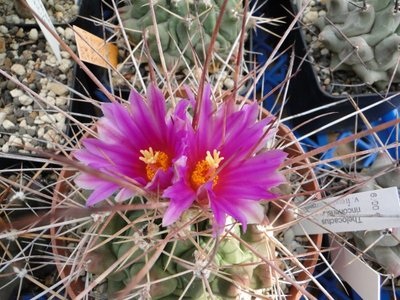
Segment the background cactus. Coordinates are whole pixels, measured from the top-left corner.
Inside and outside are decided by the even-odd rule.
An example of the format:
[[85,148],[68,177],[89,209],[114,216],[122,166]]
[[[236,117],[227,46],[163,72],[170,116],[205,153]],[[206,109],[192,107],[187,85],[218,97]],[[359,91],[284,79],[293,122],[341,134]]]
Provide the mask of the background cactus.
[[[177,0],[159,0],[154,6],[157,22],[157,26],[160,37],[161,45],[167,66],[172,67],[177,64],[179,69],[187,64],[193,64],[196,60],[195,55],[203,63],[211,38],[223,1],[219,0],[199,1]],[[132,43],[136,45],[140,43],[143,39],[143,33],[145,34],[149,48],[150,55],[156,63],[160,63],[160,56],[156,40],[155,32],[148,0],[130,0],[122,10],[121,17],[123,25]],[[236,40],[239,38],[242,25],[243,7],[242,1],[236,0],[229,0],[225,11],[214,48],[214,57],[218,57],[218,60],[227,60],[230,53],[237,44]],[[185,59],[181,58],[183,53]]]
[[381,1],[371,0],[355,3],[349,0],[326,0],[327,11],[326,16],[321,17],[316,21],[316,25],[320,28],[319,40],[323,43],[325,47],[331,51],[331,68],[335,70],[353,70],[365,83],[374,84],[381,88],[386,87],[391,81],[396,82],[400,82],[400,69],[398,66],[400,55],[399,47],[400,43],[400,14],[394,1],[388,0]]

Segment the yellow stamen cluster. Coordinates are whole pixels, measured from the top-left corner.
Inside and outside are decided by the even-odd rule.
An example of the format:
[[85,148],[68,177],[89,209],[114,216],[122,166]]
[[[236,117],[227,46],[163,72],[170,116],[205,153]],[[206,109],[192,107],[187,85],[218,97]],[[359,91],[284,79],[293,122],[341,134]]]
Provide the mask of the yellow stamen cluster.
[[196,189],[203,184],[204,184],[212,178],[213,184],[213,188],[217,184],[218,180],[218,175],[215,174],[221,162],[224,158],[220,156],[220,152],[214,149],[212,156],[209,150],[205,153],[207,154],[205,159],[197,162],[195,167],[191,175],[191,181],[192,187]]
[[148,150],[140,150],[140,154],[141,152],[142,156],[138,158],[146,164],[146,174],[148,179],[151,180],[153,179],[158,169],[163,169],[161,170],[165,171],[169,168],[170,164],[170,160],[168,156],[165,152],[159,151],[154,151],[151,146]]

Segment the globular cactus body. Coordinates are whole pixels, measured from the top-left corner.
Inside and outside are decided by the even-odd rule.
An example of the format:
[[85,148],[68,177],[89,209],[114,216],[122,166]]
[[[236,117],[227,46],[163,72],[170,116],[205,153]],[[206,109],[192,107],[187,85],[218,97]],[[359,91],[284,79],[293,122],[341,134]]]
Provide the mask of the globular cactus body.
[[[272,260],[275,254],[274,244],[264,231],[260,230],[260,225],[248,225],[247,232],[243,235],[239,225],[234,225],[231,231],[234,235],[227,234],[222,237],[218,237],[218,244],[211,236],[211,227],[208,221],[190,222],[190,217],[187,217],[191,225],[179,229],[174,238],[166,246],[163,253],[151,267],[147,277],[139,284],[147,286],[147,297],[164,300],[181,298],[188,299],[208,299],[209,291],[205,287],[204,280],[208,281],[211,290],[216,299],[236,299],[241,289],[267,289],[273,285],[275,275],[268,265],[254,253],[261,253],[264,259]],[[133,211],[125,214],[125,218],[116,214],[99,235],[98,246],[94,251],[89,252],[85,258],[88,272],[99,275],[124,255],[128,255],[121,267],[107,276],[108,290],[109,297],[126,287],[130,282],[145,265],[148,260],[156,251],[158,242],[164,238],[169,230],[176,230],[177,227],[167,228],[161,227],[159,220],[150,217],[149,212],[141,211]],[[146,294],[146,288],[135,288],[132,293]],[[245,246],[250,245],[252,250]]]
[[398,66],[400,57],[400,12],[396,11],[394,2],[387,0],[382,1],[372,0],[367,0],[365,3],[361,2],[355,4],[349,0],[327,0],[327,11],[326,16],[318,20],[316,24],[321,30],[319,38],[326,48],[330,50],[332,58],[330,66],[334,69],[351,69],[365,82],[369,84],[375,84],[381,88],[386,87],[393,77],[393,82],[400,82],[400,71]]
[[[157,28],[154,27],[149,0],[130,0],[127,5],[123,8],[121,16],[123,25],[132,43],[136,45],[143,41],[143,33],[147,40],[151,57],[156,63],[160,63],[161,60],[156,38],[156,29],[159,34],[162,50],[167,66],[172,67],[176,64],[180,69],[187,64],[193,64],[195,60],[195,55],[202,62],[208,49],[213,31],[215,27],[220,11],[220,7],[223,1],[219,0],[194,1],[192,0],[159,0],[154,2],[154,10],[157,22]],[[229,0],[226,8],[214,47],[214,51],[221,59],[226,60],[240,34],[242,25],[243,7],[242,1],[236,0]],[[184,59],[180,56],[184,55]]]

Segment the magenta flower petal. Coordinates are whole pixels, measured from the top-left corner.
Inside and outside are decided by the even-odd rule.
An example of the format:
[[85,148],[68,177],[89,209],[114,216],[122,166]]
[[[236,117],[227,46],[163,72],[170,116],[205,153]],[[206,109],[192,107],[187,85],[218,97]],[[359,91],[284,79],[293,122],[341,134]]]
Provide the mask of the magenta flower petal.
[[91,206],[105,199],[110,196],[118,189],[118,185],[109,183],[103,183],[93,191],[87,200],[87,206]]
[[177,182],[173,185],[168,188],[164,191],[163,196],[170,199],[170,202],[168,207],[164,214],[162,224],[163,226],[167,226],[175,222],[181,215],[185,211],[193,204],[196,195],[193,189],[189,188],[187,184],[185,184],[183,180]]
[[136,194],[137,193],[132,190],[126,188],[122,188],[118,194],[116,195],[115,200],[118,202],[122,202],[136,195]]
[[94,190],[86,203],[92,205],[101,201],[118,191],[114,200],[123,201],[137,194],[137,187],[150,193],[157,193],[161,195],[164,189],[170,185],[173,177],[173,164],[181,156],[185,150],[187,123],[183,110],[185,106],[179,106],[180,112],[173,111],[167,115],[164,95],[155,87],[149,86],[147,99],[143,99],[135,90],[130,93],[130,107],[117,103],[107,103],[102,105],[104,116],[98,121],[98,136],[94,138],[87,138],[82,141],[82,149],[74,151],[75,158],[90,167],[123,182],[127,181],[136,185],[130,189],[124,184],[119,185],[91,175],[83,174],[77,177],[76,184],[81,187]]

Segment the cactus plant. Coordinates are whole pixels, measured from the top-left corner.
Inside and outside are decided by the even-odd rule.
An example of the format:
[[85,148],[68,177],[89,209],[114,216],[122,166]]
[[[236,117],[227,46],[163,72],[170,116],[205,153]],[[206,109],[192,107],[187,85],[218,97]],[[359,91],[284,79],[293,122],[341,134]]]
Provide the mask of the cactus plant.
[[[242,235],[238,224],[233,226],[223,239],[213,239],[209,233],[211,228],[208,222],[197,219],[198,211],[188,211],[181,220],[180,224],[167,231],[154,218],[153,211],[136,210],[126,213],[125,218],[115,215],[100,234],[101,238],[98,242],[101,246],[87,255],[85,259],[88,263],[87,270],[93,274],[100,275],[127,252],[131,253],[124,261],[125,266],[107,276],[109,298],[127,285],[155,252],[157,243],[167,236],[168,231],[179,230],[166,246],[164,251],[150,269],[148,278],[139,283],[141,288],[135,289],[136,293],[149,293],[152,299],[170,299],[182,297],[186,299],[207,299],[208,292],[203,285],[203,280],[207,280],[214,295],[219,299],[235,299],[239,292],[244,287],[256,289],[266,289],[272,287],[273,276],[274,272],[257,256],[255,251],[245,247],[245,243],[249,245],[263,255],[264,259],[273,260],[275,251],[273,242],[265,236],[265,232],[261,231],[262,226],[250,225],[246,233]],[[136,198],[133,203],[142,203],[140,199]],[[241,237],[244,243],[236,237]],[[151,283],[146,287],[146,281]]]
[[[257,120],[258,103],[246,104],[240,110],[235,102],[221,102],[215,110],[211,101],[210,86],[204,89],[197,130],[193,131],[192,123],[185,119],[193,108],[187,108],[195,103],[194,94],[187,88],[186,99],[181,99],[170,113],[166,113],[164,95],[154,87],[149,87],[146,101],[137,93],[132,91],[129,108],[117,103],[102,104],[104,115],[97,124],[98,135],[81,140],[82,148],[74,152],[74,156],[96,173],[85,170],[77,174],[64,171],[60,176],[53,201],[53,207],[83,205],[95,206],[85,230],[76,234],[80,237],[73,253],[63,252],[63,245],[58,238],[52,239],[56,257],[71,256],[82,262],[68,271],[69,278],[84,268],[90,281],[87,291],[107,278],[107,296],[161,299],[208,299],[213,296],[217,299],[235,299],[241,294],[262,296],[280,289],[279,280],[283,277],[297,289],[307,293],[296,281],[295,274],[303,268],[299,259],[294,258],[292,263],[276,261],[276,245],[289,252],[279,244],[277,236],[294,220],[294,215],[285,201],[271,202],[264,201],[291,192],[294,185],[297,192],[308,188],[317,189],[311,170],[300,171],[291,185],[277,186],[287,180],[277,170],[286,156],[284,151],[270,148],[272,144],[265,143],[278,133],[275,129],[265,130],[271,119]],[[280,129],[277,140],[281,148],[290,132]],[[57,236],[56,232],[72,232],[68,229],[53,228],[51,235]],[[77,288],[69,297],[74,298],[85,288]],[[307,259],[306,268],[313,269],[315,263]],[[290,264],[288,274],[279,268]],[[308,275],[303,274],[298,280],[307,282]],[[227,124],[226,130],[219,126],[224,119]],[[320,237],[313,237],[315,244],[320,245]],[[292,153],[298,154],[301,149],[299,145]],[[309,255],[317,257],[311,246]],[[65,268],[60,266],[60,274],[66,273]],[[237,179],[246,185],[237,185]],[[212,130],[214,135],[203,134]],[[290,254],[289,261],[297,255]],[[124,140],[127,146],[120,148]],[[210,154],[210,142],[214,151]],[[247,151],[256,152],[249,156]],[[132,133],[136,138],[130,139]]]
[[326,16],[319,18],[315,23],[320,29],[319,39],[327,49],[331,50],[331,68],[335,70],[353,70],[365,83],[383,88],[391,82],[400,82],[398,62],[400,58],[400,35],[399,37],[400,14],[394,2],[389,0],[383,1],[365,1],[357,3],[347,0],[326,0],[327,10]]
[[[218,1],[214,0],[208,1],[184,1],[176,0],[170,1],[162,0],[155,3],[154,7],[157,23],[157,29],[153,23],[152,16],[148,0],[130,0],[126,6],[122,9],[121,17],[123,25],[132,43],[136,45],[140,43],[143,39],[143,32],[147,40],[150,55],[155,62],[160,63],[160,56],[156,38],[155,31],[158,30],[159,35],[164,58],[167,66],[173,67],[176,63],[179,69],[187,64],[193,65],[197,61],[203,62],[208,49],[211,38],[220,10],[223,1]],[[213,53],[218,55],[218,60],[227,60],[230,54],[237,43],[236,41],[240,35],[242,25],[243,7],[242,1],[234,0],[229,0],[226,7],[218,34]]]

